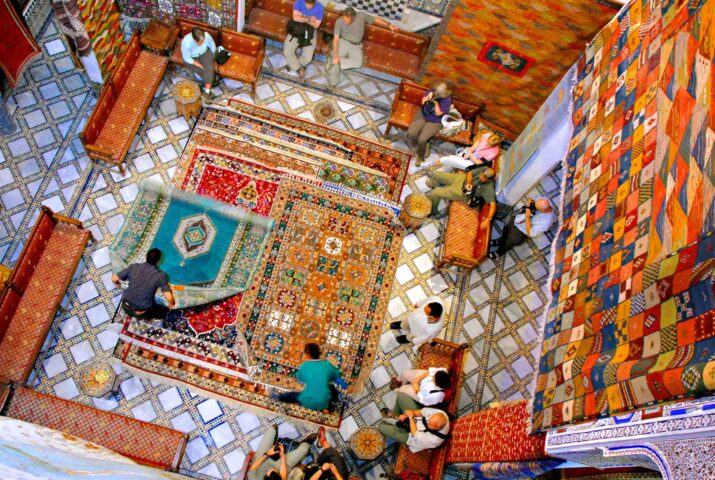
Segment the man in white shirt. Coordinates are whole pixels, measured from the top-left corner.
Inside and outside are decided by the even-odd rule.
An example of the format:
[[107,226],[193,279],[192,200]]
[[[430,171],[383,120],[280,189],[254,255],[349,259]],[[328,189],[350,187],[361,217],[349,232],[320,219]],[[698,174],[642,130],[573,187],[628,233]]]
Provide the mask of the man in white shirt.
[[549,200],[545,198],[541,198],[535,201],[529,198],[527,203],[515,217],[514,215],[505,226],[500,238],[491,242],[491,246],[498,246],[496,250],[489,253],[489,258],[495,259],[499,256],[503,255],[514,247],[524,242],[527,238],[536,236],[549,230],[556,217],[552,206]]
[[386,436],[400,443],[407,445],[412,453],[416,453],[423,450],[437,448],[447,439],[450,427],[448,415],[441,410],[427,407],[420,409],[416,402],[402,392],[398,392],[393,414],[394,418],[382,419],[377,425],[378,430]]
[[403,321],[390,323],[392,329],[405,331],[405,334],[396,336],[397,342],[402,344],[412,342],[415,346],[419,346],[432,340],[438,335],[444,326],[444,312],[445,308],[442,300],[438,296],[433,296],[415,304],[415,310],[408,315]]
[[409,369],[405,371],[398,377],[393,377],[391,380],[392,387],[408,396],[423,406],[430,406],[438,404],[444,401],[447,390],[451,388],[451,378],[446,368],[429,368],[428,370],[416,369]]

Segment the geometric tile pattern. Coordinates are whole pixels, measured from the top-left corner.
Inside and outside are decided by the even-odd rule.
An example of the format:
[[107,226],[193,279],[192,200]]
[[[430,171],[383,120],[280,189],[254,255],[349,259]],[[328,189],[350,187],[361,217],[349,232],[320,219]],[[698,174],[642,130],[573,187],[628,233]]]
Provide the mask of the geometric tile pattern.
[[[29,383],[42,392],[189,433],[189,441],[180,472],[199,478],[235,478],[248,451],[255,448],[263,432],[272,424],[278,424],[280,436],[297,438],[307,433],[306,428],[281,416],[266,416],[194,394],[182,386],[145,380],[113,365],[119,379],[119,393],[105,399],[89,397],[78,388],[80,375],[88,365],[109,359],[117,341],[116,333],[106,328],[113,316],[120,296],[112,283],[108,245],[121,227],[142,180],[153,178],[170,183],[194,122],[179,116],[168,88],[156,93],[147,124],[140,128],[138,145],[128,158],[126,175],[89,162],[77,136],[98,96],[81,73],[74,71],[66,44],[51,21],[40,40],[44,55],[29,66],[20,85],[8,102],[19,129],[0,145],[0,250],[6,264],[13,263],[34,220],[39,205],[45,203],[58,212],[78,217],[98,240],[85,256],[85,267],[68,297],[69,308],[56,318]],[[467,276],[452,268],[439,271],[434,268],[443,227],[444,203],[438,216],[404,238],[384,324],[404,319],[414,302],[427,295],[440,294],[450,306],[450,320],[440,336],[448,340],[469,343],[459,413],[470,413],[495,400],[527,399],[535,361],[537,320],[543,309],[551,233],[517,247],[495,263],[487,260]],[[338,107],[328,125],[381,142],[397,83],[358,71],[345,72],[335,95],[326,95],[323,59],[319,57],[307,68],[305,82],[281,70],[285,63],[280,47],[269,42],[254,102],[261,106],[313,120],[312,106],[326,99]],[[390,377],[418,363],[414,349],[398,344],[388,326],[381,334],[373,370],[363,392],[351,400],[339,430],[328,434],[329,441],[343,452],[351,472],[360,478],[375,479],[390,469],[397,449],[392,445],[382,457],[365,463],[348,452],[348,438],[358,427],[377,423],[381,407],[394,405],[394,393],[389,390]],[[220,103],[231,97],[253,103],[247,86],[226,80],[214,90]],[[560,170],[547,176],[529,195],[546,195],[558,206]],[[426,190],[427,172],[411,169],[402,195]],[[431,158],[454,147],[446,144],[435,144]],[[466,474],[450,467],[444,478],[466,478]],[[400,135],[390,140],[394,148],[407,148]],[[501,230],[502,222],[496,221],[494,234]],[[126,22],[124,26],[136,26],[139,22]]]

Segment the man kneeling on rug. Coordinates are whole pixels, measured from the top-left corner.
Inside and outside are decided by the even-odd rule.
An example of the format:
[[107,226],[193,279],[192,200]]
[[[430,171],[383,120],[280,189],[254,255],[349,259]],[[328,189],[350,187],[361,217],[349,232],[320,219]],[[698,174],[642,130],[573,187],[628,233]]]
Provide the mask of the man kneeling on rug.
[[381,420],[377,425],[378,430],[388,437],[393,439],[399,443],[407,445],[412,453],[416,453],[423,450],[436,448],[443,444],[448,437],[450,427],[448,414],[441,410],[427,407],[421,408],[417,402],[404,393],[398,391],[395,405],[391,415]]
[[336,382],[342,382],[341,373],[331,362],[325,359],[320,359],[321,352],[320,345],[313,343],[308,343],[305,347],[305,353],[309,358],[298,367],[296,374],[296,379],[306,387],[301,391],[292,391],[281,393],[270,391],[270,397],[275,400],[286,403],[298,403],[302,406],[309,409],[323,411],[328,409],[333,398],[335,390],[332,384]]
[[162,255],[161,249],[153,248],[148,251],[146,257],[146,263],[134,264],[112,276],[112,282],[121,289],[121,281],[128,281],[128,286],[125,291],[122,300],[122,309],[129,316],[142,319],[164,319],[168,312],[168,308],[155,302],[155,294],[159,289],[171,309],[175,306],[175,300],[168,282],[168,275],[157,267]]
[[247,474],[247,480],[287,480],[289,472],[305,459],[310,450],[310,446],[319,435],[316,433],[310,434],[300,441],[298,446],[293,450],[286,454],[282,443],[276,443],[277,433],[277,429],[274,424],[266,431],[261,439],[256,451],[256,455]]

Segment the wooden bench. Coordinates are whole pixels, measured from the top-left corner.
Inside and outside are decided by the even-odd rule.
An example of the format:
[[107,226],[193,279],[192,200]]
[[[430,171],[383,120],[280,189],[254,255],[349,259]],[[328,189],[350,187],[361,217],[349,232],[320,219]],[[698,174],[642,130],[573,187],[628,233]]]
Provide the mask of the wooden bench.
[[[451,395],[447,401],[446,412],[452,416],[456,414],[462,381],[462,374],[468,344],[460,345],[438,339],[436,339],[430,343],[423,345],[420,350],[418,369],[437,368],[447,368],[452,378]],[[409,472],[423,475],[430,479],[443,479],[443,472],[447,454],[449,439],[439,448],[412,453],[406,445],[400,445],[392,474],[396,476]]]
[[[391,113],[386,127],[385,136],[387,137],[392,127],[396,127],[405,130],[409,128],[416,113],[421,107],[422,98],[429,91],[428,87],[402,80],[394,97]],[[457,98],[453,97],[453,104],[468,124],[467,128],[452,136],[444,136],[439,134],[434,138],[460,145],[471,146],[480,124],[480,116],[484,109],[484,104],[476,105],[462,101]]]
[[93,160],[119,166],[121,173],[124,174],[124,161],[129,151],[134,147],[138,131],[145,117],[156,92],[163,80],[168,64],[166,57],[141,49],[139,33],[135,32],[125,48],[115,69],[110,78],[106,79],[98,100],[80,136],[83,145],[89,157]]
[[[364,59],[364,67],[383,72],[405,79],[415,79],[429,46],[430,36],[404,31],[393,32],[388,28],[372,24],[367,24],[363,41]],[[245,28],[254,33],[283,43],[287,35],[287,24],[292,15],[294,0],[255,0],[246,7],[248,13]],[[317,53],[326,54],[331,47],[335,23],[340,16],[340,11],[325,7],[323,20],[318,30]]]
[[91,233],[82,227],[79,221],[53,213],[49,208],[43,207],[14,267],[0,294],[0,377],[21,383],[28,379],[64,296],[74,276],[85,249],[91,238]]
[[178,18],[176,24],[179,30],[179,35],[170,58],[171,63],[173,67],[179,67],[185,65],[181,53],[181,42],[184,37],[191,33],[192,28],[197,27],[210,34],[216,43],[217,47],[221,46],[231,53],[230,59],[223,65],[217,65],[217,72],[221,77],[239,81],[250,85],[252,94],[254,96],[265,53],[265,42],[262,38],[222,28],[218,29],[206,23],[184,18]]
[[441,243],[436,267],[440,269],[446,266],[457,266],[469,271],[478,265],[488,254],[491,235],[491,221],[488,226],[483,226],[481,222],[489,213],[490,206],[486,203],[478,210],[470,207],[463,201],[451,201],[448,210],[448,216],[442,243]]
[[5,399],[4,414],[9,417],[57,430],[95,443],[127,457],[141,464],[166,470],[178,471],[187,443],[188,435],[169,428],[141,421],[42,393],[31,389],[17,386],[0,385],[0,399]]

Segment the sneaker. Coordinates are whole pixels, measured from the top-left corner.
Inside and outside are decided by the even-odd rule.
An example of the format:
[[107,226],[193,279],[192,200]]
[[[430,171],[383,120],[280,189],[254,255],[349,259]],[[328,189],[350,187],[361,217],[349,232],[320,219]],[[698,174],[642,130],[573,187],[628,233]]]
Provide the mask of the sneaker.
[[491,240],[490,242],[490,246],[495,247],[493,246],[498,246],[499,242],[499,240]]
[[400,330],[401,328],[401,323],[400,321],[396,321],[389,324],[389,325],[391,329]]
[[318,447],[323,448],[328,448],[330,445],[326,437],[326,431],[325,427],[321,426],[318,431],[317,437]]
[[431,179],[427,179],[425,183],[425,186],[430,189],[434,188],[434,186]]
[[300,67],[297,71],[298,76],[301,80],[302,79],[305,77],[306,69],[305,67]]
[[397,377],[391,377],[390,382],[390,388],[393,390],[401,387],[402,386],[402,382],[399,381]]
[[384,418],[395,418],[395,417],[391,410],[386,407],[384,407],[379,410]]
[[318,433],[311,433],[299,441],[299,443],[306,443],[310,445],[311,445],[315,442],[318,437]]
[[489,256],[487,257],[493,260],[496,260],[498,257],[497,253],[494,251],[490,251],[487,256]]
[[424,160],[424,158],[419,156],[416,156],[415,159],[416,159],[415,164],[418,167],[420,167],[422,164]]

